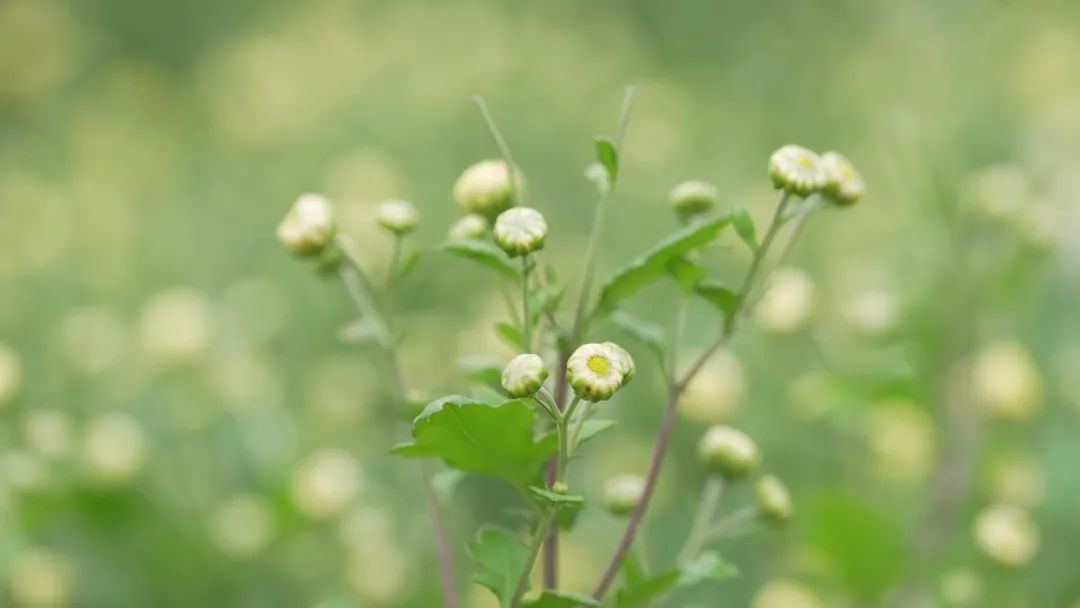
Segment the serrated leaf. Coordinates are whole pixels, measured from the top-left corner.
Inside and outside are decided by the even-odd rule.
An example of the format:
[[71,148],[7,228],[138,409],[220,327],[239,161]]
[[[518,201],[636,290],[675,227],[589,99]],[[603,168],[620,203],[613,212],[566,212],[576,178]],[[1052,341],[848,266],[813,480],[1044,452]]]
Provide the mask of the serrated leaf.
[[614,143],[604,137],[596,137],[594,141],[598,160],[608,174],[610,185],[614,185],[617,180],[619,169],[619,158],[618,151]]
[[600,606],[599,602],[590,596],[581,594],[562,591],[550,590],[544,590],[540,596],[534,600],[524,602],[522,605],[528,608],[574,608],[580,606],[593,607]]
[[677,256],[670,259],[666,265],[666,270],[679,284],[683,291],[689,292],[704,274],[704,269],[699,265],[685,256]]
[[720,582],[737,576],[739,572],[737,567],[724,560],[716,552],[706,552],[690,563],[680,568],[675,568],[654,576],[648,576],[637,562],[625,561],[622,569],[626,585],[616,593],[616,608],[638,608],[649,605],[652,601],[677,588],[688,587],[708,582]]
[[496,323],[495,328],[498,334],[505,339],[508,344],[518,351],[525,351],[526,349],[523,337],[518,327],[512,324],[504,322]]
[[414,421],[412,431],[414,443],[395,446],[394,453],[407,457],[434,457],[442,459],[451,467],[465,471],[497,477],[519,486],[525,486],[537,480],[542,466],[557,450],[557,440],[549,435],[535,441],[536,413],[524,400],[512,400],[499,405],[489,405],[455,394],[430,403]]
[[580,495],[562,494],[536,486],[529,486],[529,490],[537,497],[546,502],[556,505],[580,505],[584,503],[584,497]]
[[458,365],[468,379],[491,387],[498,391],[502,391],[501,384],[502,365],[485,360],[477,360],[463,359],[458,361]]
[[584,173],[585,178],[594,184],[600,194],[607,194],[611,189],[611,181],[607,171],[601,163],[597,162],[593,162],[586,166]]
[[520,279],[520,270],[502,250],[490,243],[483,241],[468,239],[446,242],[441,248],[445,251],[475,261],[494,270],[506,278],[516,280]]
[[373,343],[379,343],[379,325],[371,319],[367,318],[363,318],[354,321],[340,328],[338,332],[339,338],[343,341],[350,344]]
[[663,362],[665,358],[665,352],[666,336],[664,330],[658,325],[635,317],[623,311],[616,311],[610,315],[610,320],[619,327],[641,342]]
[[712,280],[705,280],[699,282],[694,288],[695,292],[723,312],[726,319],[729,319],[738,312],[739,307],[741,304],[739,294],[718,281]]
[[514,534],[507,530],[494,526],[484,526],[479,531],[475,540],[469,543],[468,551],[475,568],[473,576],[474,581],[486,587],[494,593],[499,601],[500,608],[512,608],[519,577],[529,558],[529,550]]
[[738,236],[753,252],[758,248],[755,223],[746,209],[741,207],[736,207],[731,213],[733,226]]
[[684,255],[711,242],[730,221],[730,217],[725,215],[700,220],[672,234],[628,264],[620,269],[602,285],[594,313],[605,313],[610,311],[618,301],[631,295],[666,273],[668,262],[673,258]]

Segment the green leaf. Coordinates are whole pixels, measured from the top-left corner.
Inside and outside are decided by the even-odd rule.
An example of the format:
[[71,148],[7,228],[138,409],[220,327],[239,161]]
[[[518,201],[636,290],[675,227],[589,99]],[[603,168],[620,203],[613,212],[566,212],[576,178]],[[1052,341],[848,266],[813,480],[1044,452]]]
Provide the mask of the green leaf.
[[677,256],[670,259],[666,265],[666,269],[669,275],[676,279],[683,291],[690,292],[695,284],[699,281],[704,274],[704,269],[698,264],[685,256]]
[[577,447],[579,448],[591,439],[603,432],[614,427],[618,423],[613,420],[586,420],[582,426],[578,439]]
[[665,352],[666,336],[664,330],[658,325],[635,317],[622,311],[616,311],[610,315],[610,320],[616,325],[644,344],[661,361],[665,361]]
[[525,486],[537,480],[542,466],[557,450],[557,441],[549,435],[534,441],[536,413],[524,400],[513,400],[494,406],[460,396],[454,395],[430,403],[414,421],[412,431],[414,442],[394,447],[394,453],[407,457],[438,457],[455,469],[501,478],[517,486]]
[[501,393],[502,389],[501,384],[501,375],[503,369],[501,365],[485,360],[462,359],[458,361],[458,365],[468,379],[491,387]]
[[379,343],[379,329],[378,324],[371,319],[367,318],[362,318],[347,324],[339,329],[338,336],[343,342],[351,344],[372,343]]
[[580,505],[584,503],[584,497],[579,495],[561,494],[536,486],[529,486],[529,490],[536,496],[542,500],[553,505]]
[[610,185],[613,186],[617,180],[619,168],[618,152],[613,142],[604,137],[595,137],[595,144],[598,162],[603,166],[608,176]]
[[737,312],[740,305],[740,299],[739,294],[724,285],[718,281],[712,280],[704,280],[695,285],[694,291],[719,309],[725,316],[725,318],[730,320]]
[[602,285],[594,314],[609,312],[619,300],[626,298],[666,273],[669,261],[707,244],[717,237],[721,230],[731,222],[729,215],[700,220],[674,233],[619,270]]
[[404,277],[410,274],[420,260],[425,251],[421,249],[416,249],[407,253],[401,261],[398,272],[398,276]]
[[536,327],[542,315],[557,310],[565,294],[565,289],[554,285],[545,285],[531,295],[529,308],[530,312],[530,318],[532,326]]
[[737,207],[732,212],[732,220],[735,231],[740,238],[752,251],[756,251],[758,247],[755,225],[753,220],[745,208]]
[[504,322],[499,322],[495,327],[500,336],[504,338],[510,346],[519,351],[526,351],[525,342],[519,328],[512,324]]
[[467,240],[457,240],[445,243],[442,247],[443,250],[474,261],[493,269],[506,278],[516,280],[520,279],[520,270],[502,250],[490,243],[483,241],[465,239]]
[[550,590],[544,590],[537,599],[524,602],[523,606],[530,608],[574,608],[580,606],[594,607],[601,606],[599,602],[590,596],[581,594],[562,591]]
[[500,608],[512,608],[514,597],[520,574],[525,567],[529,556],[528,548],[510,531],[494,526],[484,526],[479,531],[475,540],[469,543],[468,551],[475,567],[474,581],[486,587],[494,593],[499,601]]
[[677,582],[677,586],[689,586],[707,582],[714,582],[727,580],[739,576],[739,570],[737,566],[724,560],[718,553],[710,551],[702,554],[692,562],[683,567]]
[[640,563],[630,560],[624,561],[623,570],[625,585],[616,595],[616,608],[636,608],[649,605],[652,601],[677,588],[689,587],[708,582],[719,582],[738,576],[738,568],[722,559],[716,552],[706,552],[684,567],[672,569],[655,576],[648,576],[641,567]]

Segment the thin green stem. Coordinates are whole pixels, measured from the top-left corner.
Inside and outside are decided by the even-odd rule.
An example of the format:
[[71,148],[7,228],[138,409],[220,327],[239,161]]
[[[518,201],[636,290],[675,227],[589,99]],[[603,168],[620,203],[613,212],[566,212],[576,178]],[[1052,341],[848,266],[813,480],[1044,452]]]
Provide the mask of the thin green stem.
[[703,546],[720,539],[731,535],[731,533],[743,526],[757,519],[760,515],[760,511],[758,507],[754,506],[747,506],[733,512],[709,528],[703,539]]
[[522,323],[522,339],[525,352],[532,352],[532,320],[529,308],[529,281],[532,268],[528,254],[521,257],[522,268],[521,289]]
[[518,606],[529,585],[529,581],[534,564],[550,527],[558,510],[557,506],[546,509],[529,546],[526,561],[520,576],[510,606]]
[[592,404],[587,401],[585,407],[578,416],[571,430],[570,439],[570,451],[572,456],[576,452],[579,442],[580,434],[584,424],[587,420],[589,415],[589,410]]
[[395,234],[391,257],[389,262],[386,280],[388,287],[400,272],[400,266],[403,250],[403,238]]
[[706,542],[711,523],[723,492],[724,482],[721,476],[711,476],[705,482],[693,521],[686,540],[677,558],[678,563],[686,564],[695,558]]
[[487,128],[509,172],[512,192],[511,197],[515,204],[524,204],[524,191],[521,181],[521,177],[512,156],[509,146],[499,130],[493,117],[483,97],[477,95],[472,98],[478,107]]

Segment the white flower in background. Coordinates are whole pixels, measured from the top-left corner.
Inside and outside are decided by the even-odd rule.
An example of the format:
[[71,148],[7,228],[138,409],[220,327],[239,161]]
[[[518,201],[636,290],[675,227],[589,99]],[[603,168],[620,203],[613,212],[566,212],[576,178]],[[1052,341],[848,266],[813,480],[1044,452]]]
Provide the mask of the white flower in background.
[[815,300],[816,289],[813,281],[805,271],[795,267],[783,267],[774,271],[764,294],[754,310],[754,321],[764,330],[771,333],[783,335],[795,333],[805,328],[812,316]]
[[619,365],[622,373],[622,385],[624,386],[630,382],[636,375],[636,365],[631,355],[623,348],[617,344],[612,342],[603,342],[603,346],[609,348],[613,354],[615,362]]
[[604,485],[603,503],[605,508],[613,514],[621,516],[629,515],[639,504],[644,495],[645,481],[641,476],[632,474],[625,474],[610,478]]
[[624,364],[620,354],[604,344],[588,343],[577,348],[567,361],[567,373],[568,381],[577,396],[591,402],[600,402],[611,398],[624,382]]
[[57,338],[63,355],[67,362],[74,370],[87,375],[97,375],[115,368],[123,359],[129,349],[129,338],[128,331],[123,321],[116,312],[104,306],[91,306],[74,310],[60,324],[57,331]]
[[194,363],[203,358],[211,343],[214,323],[209,302],[199,292],[185,288],[173,288],[154,295],[143,308],[137,330],[138,341],[142,350],[153,364],[166,368],[177,367]]
[[482,239],[488,230],[488,223],[484,216],[474,213],[470,213],[460,218],[454,223],[449,232],[449,238],[454,241],[476,239]]
[[14,350],[0,342],[0,406],[4,405],[12,399],[18,391],[20,387],[22,378],[22,368],[20,360]]
[[782,579],[776,579],[766,582],[754,597],[751,608],[825,608],[825,604],[811,588],[794,580]]
[[[501,160],[485,160],[468,167],[455,182],[453,189],[454,198],[467,213],[474,213],[492,219],[514,204],[514,184],[505,162]],[[519,186],[523,183],[520,171],[515,170]]]
[[1025,420],[1030,418],[1041,408],[1043,396],[1041,376],[1032,356],[1023,346],[1013,342],[1000,342],[986,347],[975,356],[972,366],[972,377],[971,382],[975,400],[991,415],[999,418],[1013,420]]
[[714,208],[717,198],[717,188],[712,184],[704,181],[690,180],[678,184],[669,195],[669,203],[679,216],[686,219],[708,212]]
[[329,200],[322,196],[314,194],[304,194],[295,201],[277,228],[277,235],[280,242],[289,250],[300,255],[311,255],[321,253],[331,241],[335,232],[335,220],[332,205]]
[[826,179],[823,191],[828,198],[837,204],[843,206],[849,206],[854,204],[865,195],[865,184],[862,177],[849,160],[840,153],[829,151],[821,155],[820,162]]
[[388,200],[380,203],[376,218],[378,225],[399,237],[415,230],[419,222],[419,214],[414,205],[410,202],[403,200]]
[[820,190],[825,186],[827,177],[823,169],[821,160],[817,154],[812,151],[797,145],[789,144],[781,147],[772,154],[769,161],[769,175],[775,187],[804,197]]
[[271,509],[266,500],[259,496],[248,494],[240,494],[229,497],[217,507],[211,516],[209,528],[211,536],[223,553],[235,558],[245,558],[259,554],[271,541],[274,530],[274,523]]
[[360,471],[354,459],[346,453],[333,449],[324,449],[309,456],[300,464],[294,473],[291,486],[293,500],[302,513],[310,517],[322,519],[338,515],[351,505],[359,490]]
[[72,427],[70,417],[64,412],[59,410],[43,409],[34,409],[29,412],[24,420],[23,432],[25,443],[35,452],[46,459],[56,459],[64,456],[70,451],[72,443]]
[[990,489],[996,500],[1002,503],[1028,508],[1035,507],[1042,502],[1045,492],[1045,476],[1038,462],[1030,456],[1018,456],[1014,455],[1000,460],[992,465],[990,475]]
[[940,582],[941,597],[951,606],[974,606],[982,593],[982,582],[974,571],[967,569],[956,569],[943,575]]
[[119,412],[94,415],[87,423],[83,444],[83,453],[84,461],[92,476],[105,484],[117,484],[127,481],[141,469],[145,460],[146,442],[143,430],[135,418],[128,414]]
[[515,207],[501,213],[496,219],[493,230],[495,242],[511,257],[522,256],[541,249],[544,245],[548,229],[546,222],[542,215],[534,209],[526,207]]
[[843,310],[843,316],[848,325],[857,333],[870,338],[879,338],[887,335],[896,329],[899,313],[896,298],[891,292],[881,289],[867,289],[856,293],[845,299]]
[[1038,549],[1039,541],[1038,530],[1025,511],[1017,507],[1005,505],[995,505],[984,509],[976,518],[974,528],[975,542],[979,549],[995,562],[1008,567],[1021,567],[1027,565],[1034,557]]
[[514,358],[504,367],[501,378],[502,386],[509,396],[516,398],[528,397],[536,393],[548,377],[548,372],[541,357],[535,354],[522,354]]
[[791,499],[788,489],[779,479],[772,475],[767,475],[759,479],[755,487],[756,500],[761,513],[767,518],[779,522],[787,521],[791,517],[793,508]]
[[929,472],[936,459],[936,432],[933,421],[925,409],[914,404],[902,401],[893,401],[876,405],[869,410],[866,427],[867,441],[871,465],[881,477],[894,480],[916,480],[924,478]]
[[37,548],[26,550],[16,555],[7,574],[9,590],[16,606],[24,606],[30,608],[48,608],[65,606],[70,603],[73,579],[70,567],[63,556],[50,550]]
[[727,478],[733,479],[744,477],[756,469],[760,461],[758,446],[746,433],[732,427],[716,425],[708,429],[699,444],[698,449],[699,457],[708,469]]
[[680,413],[688,419],[708,424],[716,424],[728,420],[743,402],[747,389],[747,378],[743,366],[735,355],[728,350],[722,349],[714,353],[686,388],[680,406]]

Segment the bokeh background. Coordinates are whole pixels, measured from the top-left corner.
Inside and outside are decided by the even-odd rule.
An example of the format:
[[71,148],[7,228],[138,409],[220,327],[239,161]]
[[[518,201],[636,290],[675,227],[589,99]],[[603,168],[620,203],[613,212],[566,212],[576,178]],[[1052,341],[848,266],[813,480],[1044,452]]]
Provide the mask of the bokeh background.
[[[391,242],[373,224],[375,203],[390,196],[413,200],[423,215],[415,246],[438,245],[458,213],[450,186],[466,165],[497,154],[469,97],[485,95],[528,178],[531,203],[546,213],[553,232],[544,256],[574,286],[595,194],[582,175],[595,133],[612,132],[625,84],[640,86],[600,257],[601,276],[677,227],[665,195],[680,180],[702,177],[719,185],[722,205],[742,204],[764,222],[774,202],[763,166],[771,150],[788,141],[845,152],[864,173],[870,193],[856,208],[817,215],[751,325],[692,389],[642,542],[650,562],[664,564],[682,542],[703,477],[694,449],[707,424],[726,421],[750,432],[796,499],[792,524],[727,540],[719,550],[742,570],[736,580],[671,598],[669,605],[788,607],[876,606],[911,586],[910,606],[1069,607],[1080,597],[1080,442],[1080,323],[1077,276],[1080,266],[1080,4],[1066,0],[729,2],[643,0],[578,2],[252,1],[4,0],[0,4],[0,606],[437,606],[430,534],[415,466],[387,454],[407,434],[403,413],[392,405],[379,352],[337,338],[356,312],[338,284],[288,255],[273,238],[275,225],[298,193],[322,192],[337,201],[345,232],[377,276],[388,260]],[[479,356],[498,362],[512,355],[490,327],[506,315],[490,276],[462,260],[426,254],[397,297],[409,378],[428,396],[471,390],[455,362]],[[610,475],[643,471],[663,401],[658,372],[632,339],[602,324],[595,337],[621,340],[638,355],[643,377],[604,408],[620,427],[591,445],[570,482],[594,500]],[[591,506],[563,545],[566,582],[577,590],[592,587],[623,523]],[[480,522],[506,521],[516,499],[494,481],[466,478],[450,496],[451,533],[459,552]],[[970,488],[946,473],[943,487],[961,487],[953,516],[928,526],[924,515],[940,471],[967,457]],[[656,323],[671,323],[671,284],[644,293],[632,310]],[[730,236],[710,255],[719,276],[736,277],[748,257]],[[691,308],[689,350],[706,344],[717,315],[699,301]],[[972,524],[988,506],[1007,504],[1014,517],[978,536]],[[493,605],[461,572],[469,607]],[[725,496],[725,510],[750,502],[750,489],[736,486]]]

